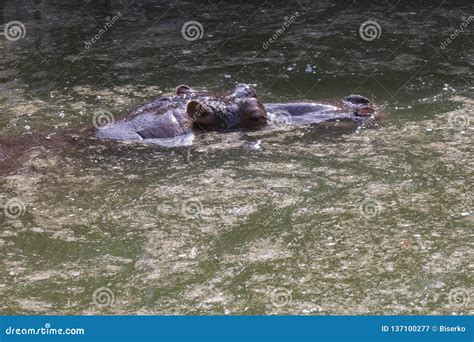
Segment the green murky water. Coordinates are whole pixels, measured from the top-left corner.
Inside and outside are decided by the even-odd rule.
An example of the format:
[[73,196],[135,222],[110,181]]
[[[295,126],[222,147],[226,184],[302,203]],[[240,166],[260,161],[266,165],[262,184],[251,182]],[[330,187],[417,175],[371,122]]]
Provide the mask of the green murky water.
[[[14,42],[0,36],[0,126],[2,139],[35,139],[31,132],[64,132],[92,125],[93,114],[107,110],[117,116],[184,83],[200,89],[231,89],[237,81],[253,84],[264,102],[300,100],[339,99],[354,92],[367,96],[386,109],[386,118],[369,128],[348,132],[327,132],[321,129],[284,126],[256,132],[200,135],[191,148],[165,148],[134,144],[86,144],[55,149],[44,147],[41,139],[0,171],[0,201],[4,207],[0,223],[0,305],[2,314],[452,314],[473,314],[473,246],[473,45],[472,2],[460,1],[454,6],[436,1],[417,5],[400,2],[265,2],[151,2],[105,1],[88,4],[72,1],[2,1],[1,18],[3,26],[15,19],[25,24],[25,38]],[[193,41],[182,38],[181,26],[193,19],[203,26],[202,38]],[[381,29],[361,39],[360,24],[374,19]],[[276,33],[278,38],[265,49],[263,45]],[[295,15],[297,20],[277,33]],[[451,43],[445,40],[459,29]],[[96,34],[100,39],[85,47]]]

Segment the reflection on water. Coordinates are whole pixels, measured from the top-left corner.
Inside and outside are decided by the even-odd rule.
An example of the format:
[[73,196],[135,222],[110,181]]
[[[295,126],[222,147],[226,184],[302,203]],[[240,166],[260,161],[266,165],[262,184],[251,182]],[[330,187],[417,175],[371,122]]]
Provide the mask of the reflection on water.
[[[2,145],[0,159],[14,152],[17,139],[30,145],[1,171],[0,196],[4,208],[0,233],[1,264],[0,305],[5,314],[44,313],[69,314],[105,313],[180,314],[349,314],[472,313],[472,177],[473,67],[472,30],[469,26],[443,49],[441,45],[467,19],[473,6],[467,0],[454,6],[435,2],[423,5],[376,2],[369,7],[361,3],[324,1],[305,5],[280,1],[257,5],[238,1],[202,3],[142,1],[131,5],[117,1],[90,2],[3,1],[2,25],[17,19],[25,25],[25,38],[16,41],[0,38],[1,134],[9,149]],[[105,143],[81,138],[81,128],[91,126],[94,114],[109,111],[115,119],[135,106],[162,95],[182,83],[205,89],[231,89],[236,82],[253,83],[264,102],[338,99],[355,92],[371,98],[389,113],[383,121],[350,133],[281,125],[258,131],[196,135],[193,146],[168,148],[149,144]],[[201,39],[183,38],[181,27],[193,19],[202,25]],[[360,24],[375,19],[381,31],[367,41],[359,35]],[[76,135],[75,143],[51,147],[45,140],[65,133]],[[284,26],[286,21],[298,11],[297,21]],[[263,47],[278,32],[276,40]],[[120,12],[119,19],[107,25]]]

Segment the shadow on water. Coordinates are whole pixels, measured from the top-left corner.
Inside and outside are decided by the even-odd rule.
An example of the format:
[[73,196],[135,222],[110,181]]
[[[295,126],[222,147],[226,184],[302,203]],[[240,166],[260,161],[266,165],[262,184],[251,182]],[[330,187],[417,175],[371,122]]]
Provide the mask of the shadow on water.
[[[0,24],[5,25],[17,19],[25,26],[24,38],[15,41],[0,37],[1,158],[22,151],[0,179],[0,202],[3,206],[0,234],[1,272],[0,277],[0,307],[5,314],[45,313],[66,314],[187,314],[413,314],[472,313],[472,275],[468,268],[472,229],[472,109],[473,59],[471,1],[460,1],[454,6],[438,1],[428,3],[327,1],[250,3],[241,1],[201,2],[174,1],[95,1],[2,1]],[[149,145],[90,141],[82,133],[100,113],[112,113],[112,119],[185,83],[200,89],[231,89],[238,82],[252,83],[264,102],[338,99],[357,92],[379,103],[389,115],[376,125],[344,133],[288,125],[260,131],[202,134],[191,147],[170,149]],[[57,148],[45,140],[46,135],[58,136],[73,131],[66,145]],[[183,24],[197,20],[198,38],[182,35]],[[375,33],[359,33],[362,23],[375,20]],[[22,150],[16,139],[28,146]]]

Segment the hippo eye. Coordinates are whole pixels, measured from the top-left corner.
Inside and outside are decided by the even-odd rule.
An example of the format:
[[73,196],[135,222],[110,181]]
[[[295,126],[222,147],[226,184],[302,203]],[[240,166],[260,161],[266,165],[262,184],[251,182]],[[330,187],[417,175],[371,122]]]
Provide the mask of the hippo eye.
[[202,107],[201,114],[202,117],[205,117],[211,114],[216,112],[216,110],[213,106],[207,105],[206,105]]
[[262,117],[261,113],[259,112],[253,112],[249,115],[249,119],[253,121],[257,121],[261,119]]
[[215,108],[209,105],[203,105],[199,104],[197,108],[197,116],[205,117],[209,115],[210,114],[215,112]]

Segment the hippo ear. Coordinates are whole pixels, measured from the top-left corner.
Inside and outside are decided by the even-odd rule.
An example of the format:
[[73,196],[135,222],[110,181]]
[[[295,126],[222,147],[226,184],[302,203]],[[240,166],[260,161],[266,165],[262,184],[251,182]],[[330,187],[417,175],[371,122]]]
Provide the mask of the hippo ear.
[[210,107],[193,100],[194,101],[190,101],[187,105],[186,111],[189,117],[193,120],[205,117],[213,113],[213,109]]
[[192,93],[193,91],[194,90],[190,87],[186,85],[179,85],[175,90],[176,95],[182,95],[188,93]]
[[366,105],[370,104],[370,100],[360,95],[350,95],[343,100],[346,102],[348,102],[355,105]]
[[233,98],[240,98],[257,97],[255,89],[251,87],[251,86],[247,84],[240,83],[238,84],[237,84],[234,91],[231,96]]

